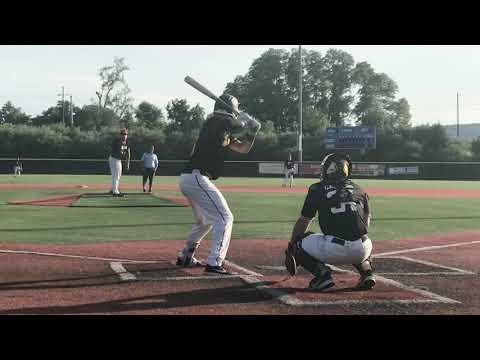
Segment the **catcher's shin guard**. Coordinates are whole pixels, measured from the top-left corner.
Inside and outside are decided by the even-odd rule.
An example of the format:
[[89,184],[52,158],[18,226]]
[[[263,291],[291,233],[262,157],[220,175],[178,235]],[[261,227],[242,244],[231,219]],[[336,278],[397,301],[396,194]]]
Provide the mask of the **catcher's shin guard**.
[[362,277],[363,276],[367,275],[367,273],[373,273],[374,269],[373,263],[370,255],[365,261],[360,264],[353,264],[353,265],[359,273]]
[[301,238],[296,242],[297,248],[295,258],[297,266],[301,266],[304,268],[316,277],[321,277],[327,274],[327,273],[331,273],[331,269],[322,262],[318,260],[309,254],[302,248],[301,243],[302,239],[314,233],[312,232],[308,232],[301,235]]

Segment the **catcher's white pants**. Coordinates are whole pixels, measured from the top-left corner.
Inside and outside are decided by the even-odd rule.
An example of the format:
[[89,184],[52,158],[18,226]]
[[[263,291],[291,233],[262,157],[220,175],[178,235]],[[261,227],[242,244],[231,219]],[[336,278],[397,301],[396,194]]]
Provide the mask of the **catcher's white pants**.
[[334,265],[337,264],[349,264],[353,265],[360,264],[368,258],[371,254],[373,245],[370,239],[365,240],[363,243],[361,239],[353,241],[345,241],[344,245],[332,242],[333,236],[320,234],[313,234],[306,237],[302,240],[301,245],[304,251],[321,262]]
[[233,215],[225,199],[215,185],[210,181],[208,177],[201,175],[198,170],[193,170],[191,174],[182,174],[180,177],[180,188],[182,192],[188,200],[192,208],[196,222],[191,231],[188,237],[186,245],[183,251],[183,255],[193,256],[194,251],[199,246],[201,241],[211,229],[213,229],[211,249],[207,261],[210,266],[218,266],[222,264],[226,256],[230,241],[233,223]]
[[114,158],[111,155],[109,158],[109,164],[112,177],[112,191],[115,195],[119,193],[119,183],[122,173],[122,164],[121,160]]

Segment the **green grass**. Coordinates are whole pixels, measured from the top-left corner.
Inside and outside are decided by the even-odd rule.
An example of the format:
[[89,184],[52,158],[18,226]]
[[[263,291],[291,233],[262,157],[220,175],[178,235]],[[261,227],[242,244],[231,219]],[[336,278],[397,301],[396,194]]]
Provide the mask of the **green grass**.
[[[149,195],[128,195],[124,198],[102,197],[82,198],[70,208],[8,205],[8,200],[24,200],[91,191],[79,189],[44,189],[40,190],[0,190],[0,242],[49,243],[68,244],[131,240],[152,240],[185,239],[193,222],[191,208],[175,206],[168,202]],[[386,197],[375,196],[372,200],[373,219],[370,234],[375,241],[474,229],[480,229],[480,199],[450,198],[446,199],[430,198]],[[235,217],[232,238],[288,238],[302,206],[305,194],[283,193],[245,193],[223,192]],[[77,184],[110,183],[110,177],[106,175],[90,176],[56,175],[26,175],[15,178],[10,175],[1,175],[0,183],[60,183]],[[362,186],[395,187],[476,188],[480,185],[476,182],[358,180]],[[281,186],[281,177],[273,178],[221,178],[216,184],[263,186]],[[155,179],[155,183],[178,183],[178,177],[159,177]],[[140,176],[124,176],[121,183],[139,183]],[[295,186],[307,186],[317,180],[313,179],[298,179]],[[181,194],[177,191],[154,191],[156,196]],[[318,225],[315,220],[312,231],[319,231]]]

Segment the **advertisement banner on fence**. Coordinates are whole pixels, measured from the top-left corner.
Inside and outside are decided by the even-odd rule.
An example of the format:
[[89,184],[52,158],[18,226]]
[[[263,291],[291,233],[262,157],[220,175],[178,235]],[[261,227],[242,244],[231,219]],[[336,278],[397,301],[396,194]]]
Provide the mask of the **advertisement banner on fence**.
[[322,168],[320,164],[313,164],[305,163],[301,163],[300,166],[300,174],[305,175],[313,175],[317,176],[320,175],[321,171],[321,167]]
[[419,167],[417,166],[410,166],[406,167],[389,167],[388,170],[389,175],[418,175],[419,173]]
[[[277,163],[259,163],[259,173],[262,174],[284,174],[284,164],[283,162],[279,162]],[[295,170],[294,174],[298,174],[298,164],[295,164]]]
[[353,164],[352,169],[352,176],[384,176],[385,174],[385,165],[379,164]]

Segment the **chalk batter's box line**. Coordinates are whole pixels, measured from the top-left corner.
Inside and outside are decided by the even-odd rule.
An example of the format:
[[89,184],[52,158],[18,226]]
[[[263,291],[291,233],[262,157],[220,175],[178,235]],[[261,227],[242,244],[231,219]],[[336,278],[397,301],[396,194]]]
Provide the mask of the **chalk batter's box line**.
[[[327,301],[304,301],[294,296],[289,295],[281,290],[267,285],[257,277],[253,275],[247,275],[236,274],[224,276],[220,275],[216,276],[209,275],[205,276],[167,277],[162,279],[148,278],[140,280],[159,281],[205,280],[214,280],[239,278],[256,289],[269,295],[275,300],[277,300],[284,304],[292,306],[316,306],[339,305],[370,304],[385,304],[389,303],[404,304],[417,304],[436,303],[459,304],[460,302],[437,294],[405,285],[397,281],[385,278],[377,275],[377,279],[389,285],[427,297],[427,299],[403,299],[381,300],[349,300]],[[125,281],[130,280],[136,280],[136,276],[129,272],[117,263],[111,263],[112,270],[118,273],[121,279]],[[332,265],[332,268],[353,274],[354,272],[337,268]],[[241,269],[246,269],[229,261],[230,266],[234,266]]]

